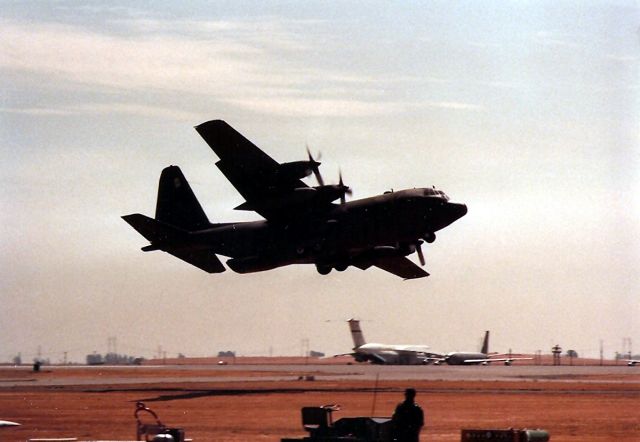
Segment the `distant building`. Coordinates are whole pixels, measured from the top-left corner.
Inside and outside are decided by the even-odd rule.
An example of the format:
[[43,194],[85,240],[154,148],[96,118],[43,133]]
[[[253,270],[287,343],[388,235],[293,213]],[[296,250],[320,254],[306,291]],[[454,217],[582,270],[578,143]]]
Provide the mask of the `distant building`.
[[87,365],[100,365],[104,364],[104,360],[102,356],[102,355],[95,353],[86,356],[86,361]]

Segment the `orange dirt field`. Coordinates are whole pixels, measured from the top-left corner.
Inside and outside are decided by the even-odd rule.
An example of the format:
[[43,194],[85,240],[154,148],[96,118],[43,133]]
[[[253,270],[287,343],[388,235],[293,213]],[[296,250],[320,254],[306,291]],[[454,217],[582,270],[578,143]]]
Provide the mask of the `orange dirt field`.
[[[421,441],[459,441],[461,428],[543,428],[550,432],[552,441],[640,441],[640,370],[633,368],[634,374],[622,369],[620,377],[563,380],[511,381],[380,381],[376,390],[371,382],[349,380],[329,381],[318,379],[314,380],[268,381],[259,379],[265,372],[235,371],[231,375],[252,378],[246,382],[226,381],[230,373],[203,367],[196,370],[163,370],[162,377],[210,376],[219,378],[214,382],[155,382],[160,373],[151,367],[122,368],[111,370],[78,367],[61,370],[45,367],[39,374],[25,368],[0,369],[0,419],[21,422],[21,427],[0,428],[0,441],[25,441],[31,438],[76,437],[80,440],[135,440],[134,408],[137,401],[142,401],[156,412],[165,425],[185,428],[186,436],[196,441],[278,441],[283,437],[302,437],[306,433],[301,429],[300,407],[336,403],[343,409],[335,413],[334,418],[350,416],[389,416],[402,397],[403,389],[410,385],[418,390],[418,401],[425,411],[426,424]],[[56,381],[65,378],[81,379],[81,383],[39,386],[41,380]],[[116,384],[112,380],[129,376],[138,377],[142,382],[135,384]],[[305,366],[300,365],[300,376],[308,375]],[[16,381],[22,381],[21,386],[11,385]]]

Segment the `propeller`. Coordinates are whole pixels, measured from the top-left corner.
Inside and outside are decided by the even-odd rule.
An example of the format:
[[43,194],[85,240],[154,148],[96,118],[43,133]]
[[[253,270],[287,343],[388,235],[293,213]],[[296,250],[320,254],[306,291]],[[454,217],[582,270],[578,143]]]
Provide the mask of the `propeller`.
[[345,186],[343,180],[341,170],[339,170],[339,183],[338,185],[341,191],[341,197],[340,195],[341,204],[343,204],[347,201],[345,195],[347,195],[351,196],[352,194],[352,189],[347,186]]
[[[308,161],[309,167],[313,173],[319,185],[318,187],[324,187],[325,183],[323,178],[319,170],[321,155],[319,152],[317,159],[312,156],[310,149],[307,143],[306,148],[308,157]],[[352,196],[352,192],[351,188],[345,185],[343,181],[341,170],[339,170],[339,183],[336,185],[332,185],[326,186],[332,188],[332,192],[337,188],[340,195],[340,200],[343,205],[346,201],[346,195]]]
[[424,255],[422,251],[421,244],[422,246],[422,241],[418,241],[416,244],[416,251],[418,255],[421,266],[425,266],[425,260]]
[[311,169],[319,185],[322,186],[324,185],[324,181],[321,175],[319,170],[321,154],[319,152],[318,156],[318,160],[314,159],[310,151],[308,144],[307,143],[306,148],[307,152]]

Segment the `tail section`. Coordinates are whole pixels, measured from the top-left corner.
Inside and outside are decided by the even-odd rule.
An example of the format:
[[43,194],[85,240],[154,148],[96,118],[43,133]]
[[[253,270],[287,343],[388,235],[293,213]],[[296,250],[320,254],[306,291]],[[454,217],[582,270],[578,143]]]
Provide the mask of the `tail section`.
[[488,329],[485,333],[482,346],[481,349],[481,353],[486,354],[484,355],[489,354],[489,331]]
[[365,344],[366,342],[363,335],[362,331],[360,327],[360,321],[355,319],[351,319],[348,321],[350,329],[355,348],[359,347]]
[[145,251],[162,250],[209,273],[220,273],[226,270],[215,254],[205,246],[194,242],[189,233],[211,227],[206,215],[179,167],[175,166],[169,166],[163,170],[159,182],[155,219],[139,214],[126,215],[121,217],[152,244],[141,248]]
[[140,214],[132,214],[121,217],[152,244],[141,249],[145,251],[162,250],[180,259],[209,273],[220,273],[226,270],[215,254],[209,250],[194,246],[189,243],[188,232]]
[[206,215],[187,181],[179,167],[175,166],[170,166],[165,168],[162,172],[159,182],[158,194],[155,219],[169,225],[175,226],[187,231],[193,231],[203,229],[210,225],[209,221]]
[[121,217],[153,245],[145,247],[146,251],[164,249],[176,244],[186,241],[187,232],[141,214],[129,214]]

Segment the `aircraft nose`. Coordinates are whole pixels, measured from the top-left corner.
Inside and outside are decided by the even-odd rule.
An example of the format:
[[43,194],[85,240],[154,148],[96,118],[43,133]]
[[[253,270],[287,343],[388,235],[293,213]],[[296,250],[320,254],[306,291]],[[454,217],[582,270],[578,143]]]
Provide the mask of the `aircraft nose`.
[[454,203],[450,203],[448,204],[450,213],[456,218],[454,219],[458,219],[464,216],[467,212],[467,208],[466,204]]

